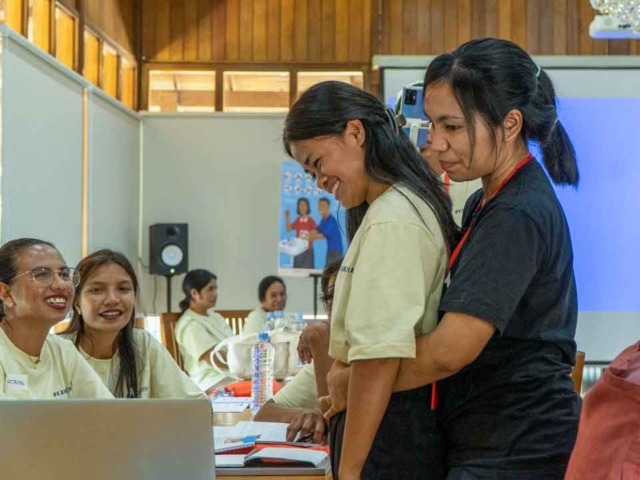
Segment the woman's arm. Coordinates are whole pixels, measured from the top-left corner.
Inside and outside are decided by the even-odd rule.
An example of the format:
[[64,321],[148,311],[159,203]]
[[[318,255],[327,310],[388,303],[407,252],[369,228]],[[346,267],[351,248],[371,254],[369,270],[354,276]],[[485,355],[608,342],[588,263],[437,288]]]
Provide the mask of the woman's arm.
[[284,215],[285,223],[285,227],[288,233],[294,229],[290,221],[290,214],[289,210],[285,210]]
[[396,359],[374,359],[353,361],[349,389],[347,414],[339,474],[340,480],[359,479],[361,471],[364,465],[385,412],[392,393],[394,381],[397,375],[400,360]]
[[397,380],[394,386],[394,391],[408,390],[420,387],[451,376],[475,360],[480,354],[494,334],[496,330],[495,326],[476,317],[456,312],[447,312],[434,331],[426,335],[421,336],[416,339],[416,359],[402,359]]

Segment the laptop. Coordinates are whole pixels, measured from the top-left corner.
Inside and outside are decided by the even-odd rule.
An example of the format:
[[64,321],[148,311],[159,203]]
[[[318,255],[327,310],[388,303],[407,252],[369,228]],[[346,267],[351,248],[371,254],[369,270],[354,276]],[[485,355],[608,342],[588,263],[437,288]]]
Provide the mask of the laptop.
[[0,477],[9,480],[127,480],[174,480],[178,479],[211,480],[216,478],[214,465],[211,403],[206,399],[180,400],[120,400],[0,400]]

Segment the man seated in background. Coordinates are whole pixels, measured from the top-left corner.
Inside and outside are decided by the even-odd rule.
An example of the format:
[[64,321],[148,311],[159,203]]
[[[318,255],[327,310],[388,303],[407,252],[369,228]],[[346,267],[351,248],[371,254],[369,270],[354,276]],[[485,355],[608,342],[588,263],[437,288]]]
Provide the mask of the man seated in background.
[[298,352],[302,361],[307,364],[289,383],[260,409],[253,420],[257,421],[290,423],[287,432],[287,441],[293,441],[299,432],[301,438],[305,438],[314,443],[324,443],[328,432],[326,423],[320,410],[319,397],[328,395],[326,377],[333,362],[328,353],[329,347],[331,308],[335,281],[343,259],[338,259],[328,264],[322,273],[321,284],[323,300],[330,321],[318,321],[310,322],[302,333],[298,346]]
[[275,276],[267,276],[260,281],[258,289],[258,297],[261,305],[250,313],[243,328],[243,334],[258,333],[262,332],[267,319],[267,312],[284,311],[287,300],[286,286],[282,278]]

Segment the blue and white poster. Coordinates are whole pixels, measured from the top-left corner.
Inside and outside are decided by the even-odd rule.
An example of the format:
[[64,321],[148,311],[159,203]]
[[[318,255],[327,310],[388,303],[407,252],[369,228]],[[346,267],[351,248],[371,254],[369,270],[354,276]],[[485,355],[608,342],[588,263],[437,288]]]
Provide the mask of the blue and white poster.
[[281,179],[280,233],[278,270],[280,275],[308,275],[321,273],[327,263],[344,256],[347,249],[345,211],[331,194],[318,188],[314,179],[304,171],[296,161],[286,161],[282,163]]

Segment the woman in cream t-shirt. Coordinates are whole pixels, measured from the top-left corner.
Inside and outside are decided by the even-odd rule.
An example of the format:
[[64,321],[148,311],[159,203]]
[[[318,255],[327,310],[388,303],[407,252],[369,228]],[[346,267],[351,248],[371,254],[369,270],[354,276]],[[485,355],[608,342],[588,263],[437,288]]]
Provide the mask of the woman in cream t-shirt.
[[0,398],[27,399],[114,398],[96,374],[76,350],[71,342],[49,334],[50,329],[65,317],[71,305],[78,277],[74,270],[67,267],[65,261],[53,244],[38,239],[22,238],[5,243],[0,249]]
[[437,311],[446,272],[448,254],[457,240],[457,229],[453,220],[448,199],[438,179],[409,140],[399,129],[392,111],[371,94],[343,82],[322,82],[308,89],[292,107],[285,122],[284,143],[289,154],[309,173],[316,177],[318,186],[331,193],[347,210],[347,222],[350,244],[336,281],[332,312],[330,355],[337,363],[351,365],[347,411],[331,418],[331,444],[332,470],[341,480],[401,478],[406,479],[443,479],[446,475],[444,444],[435,413],[431,409],[431,387],[427,386],[398,393],[391,392],[403,358],[416,358],[415,335],[432,331],[437,322]]
[[[286,306],[287,298],[286,285],[281,277],[270,275],[261,280],[258,287],[258,297],[260,302],[260,306],[251,312],[248,316],[242,332],[244,334],[258,333],[262,332],[267,321],[267,312],[284,312]],[[290,326],[288,321],[285,317],[286,326]]]
[[191,378],[195,382],[205,391],[217,385],[227,377],[215,369],[211,363],[210,354],[217,345],[224,340],[235,335],[222,316],[212,310],[215,306],[217,301],[217,278],[213,273],[203,269],[196,269],[188,272],[183,281],[183,291],[186,297],[179,303],[183,313],[176,326],[175,334],[182,356],[185,369]]
[[120,253],[105,249],[93,253],[82,260],[77,267],[81,279],[76,291],[73,318],[69,327],[62,335],[73,341],[82,355],[94,369],[114,396],[121,398],[194,398],[205,397],[204,393],[184,374],[164,347],[146,331],[134,328],[135,313],[134,307],[138,289],[137,277],[129,261]]

